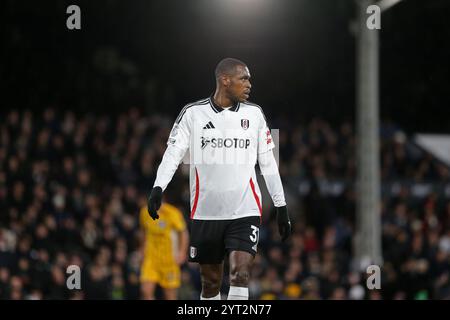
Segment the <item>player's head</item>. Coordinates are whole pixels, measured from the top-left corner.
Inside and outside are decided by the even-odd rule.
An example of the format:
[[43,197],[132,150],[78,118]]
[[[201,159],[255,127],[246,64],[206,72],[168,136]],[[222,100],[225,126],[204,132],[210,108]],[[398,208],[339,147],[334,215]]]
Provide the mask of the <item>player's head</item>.
[[215,70],[216,84],[219,89],[223,90],[229,99],[235,102],[242,102],[248,99],[249,97],[251,87],[250,80],[250,73],[248,68],[245,63],[237,59],[231,58],[225,58],[218,63]]

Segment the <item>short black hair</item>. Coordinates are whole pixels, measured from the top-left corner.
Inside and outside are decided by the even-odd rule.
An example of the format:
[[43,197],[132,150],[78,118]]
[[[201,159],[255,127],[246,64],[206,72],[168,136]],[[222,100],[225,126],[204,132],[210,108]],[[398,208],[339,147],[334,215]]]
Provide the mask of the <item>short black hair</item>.
[[215,69],[215,75],[216,79],[218,79],[220,75],[227,74],[232,74],[235,68],[240,65],[245,67],[246,65],[245,63],[237,59],[233,58],[223,58],[217,65]]

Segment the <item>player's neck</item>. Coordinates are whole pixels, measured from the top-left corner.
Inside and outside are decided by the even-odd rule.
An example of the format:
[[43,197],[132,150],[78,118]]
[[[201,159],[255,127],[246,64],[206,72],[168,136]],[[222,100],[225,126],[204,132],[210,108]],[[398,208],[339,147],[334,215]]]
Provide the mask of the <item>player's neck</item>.
[[227,97],[222,92],[218,91],[216,91],[213,96],[214,102],[216,105],[224,109],[233,106],[233,101]]

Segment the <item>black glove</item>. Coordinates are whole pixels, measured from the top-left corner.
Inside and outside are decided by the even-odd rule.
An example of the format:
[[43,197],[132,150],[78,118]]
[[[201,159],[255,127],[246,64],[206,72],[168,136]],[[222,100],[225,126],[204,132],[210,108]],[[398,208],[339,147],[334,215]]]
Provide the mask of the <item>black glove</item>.
[[277,207],[277,221],[279,232],[283,242],[290,236],[291,232],[291,224],[288,213],[287,208],[287,206],[283,206],[281,207]]
[[159,219],[159,216],[157,212],[159,209],[161,205],[162,199],[162,188],[160,187],[154,187],[152,190],[148,199],[147,208],[150,215],[153,220],[158,219]]

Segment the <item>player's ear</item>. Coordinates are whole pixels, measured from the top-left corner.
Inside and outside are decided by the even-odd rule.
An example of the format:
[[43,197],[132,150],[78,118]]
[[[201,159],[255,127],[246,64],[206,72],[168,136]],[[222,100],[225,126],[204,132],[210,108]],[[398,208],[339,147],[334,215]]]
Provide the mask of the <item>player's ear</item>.
[[223,75],[219,78],[221,78],[222,85],[226,87],[230,85],[231,80],[229,79],[231,78],[226,75]]

